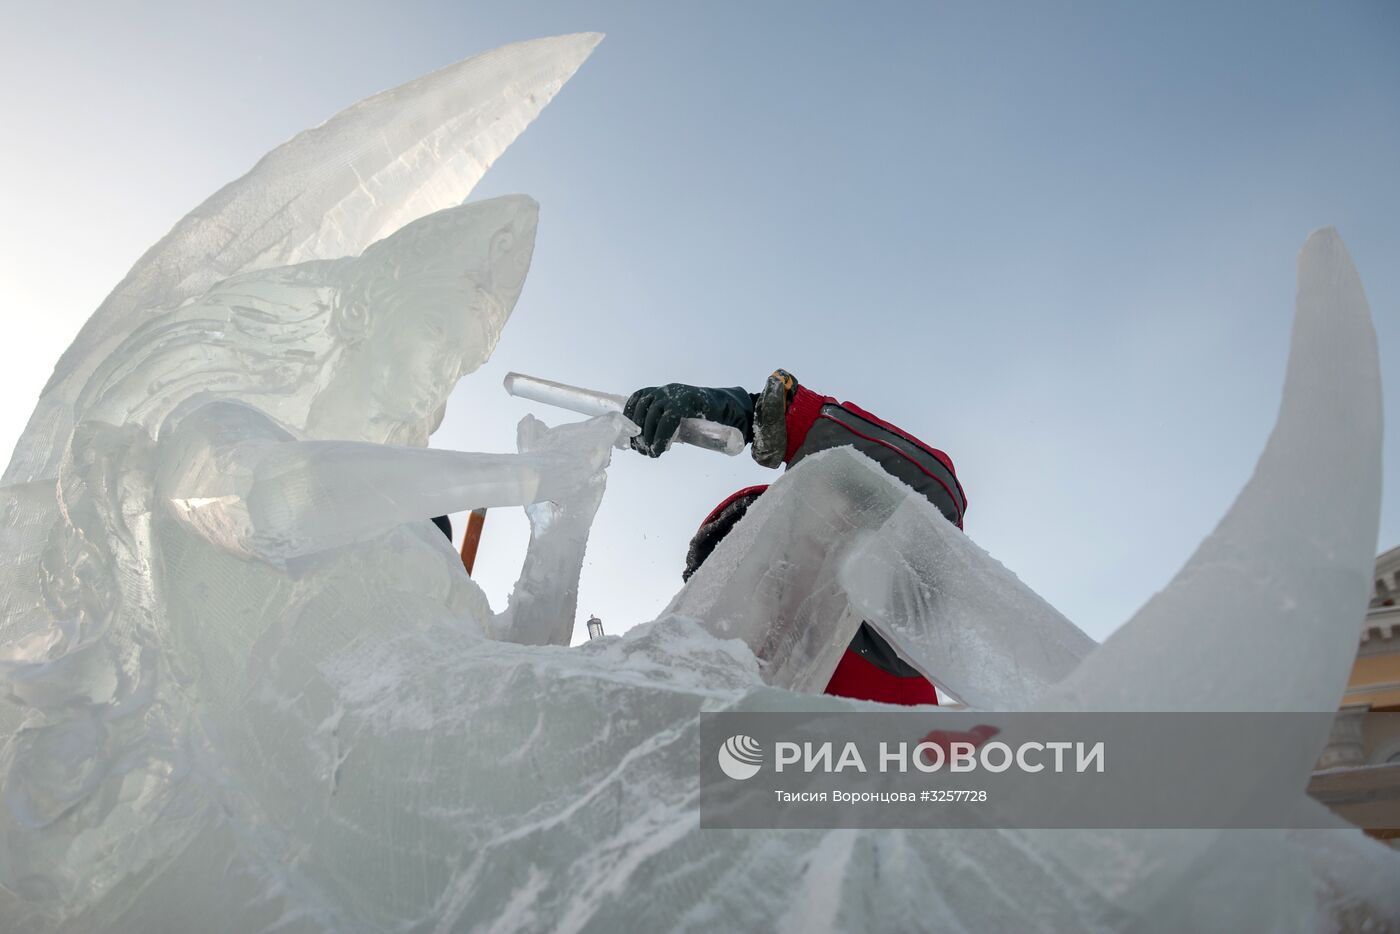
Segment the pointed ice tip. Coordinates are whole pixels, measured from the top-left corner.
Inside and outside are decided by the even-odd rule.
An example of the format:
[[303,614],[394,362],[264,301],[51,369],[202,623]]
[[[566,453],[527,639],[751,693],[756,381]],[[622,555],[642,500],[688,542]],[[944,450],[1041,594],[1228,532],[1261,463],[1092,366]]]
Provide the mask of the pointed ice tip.
[[[1321,275],[1324,269],[1329,272],[1322,280],[1322,284],[1330,286],[1342,279],[1357,279],[1357,274],[1346,246],[1335,227],[1329,225],[1313,231],[1305,242],[1298,256],[1298,282],[1301,293],[1308,277]],[[1355,288],[1360,289],[1359,278]]]
[[570,50],[567,58],[571,60],[574,70],[586,60],[606,35],[600,32],[580,32],[576,33],[526,40],[511,45],[521,47],[536,47],[547,49],[564,59],[563,50]]
[[1334,254],[1339,251],[1345,255],[1346,251],[1345,246],[1335,227],[1329,225],[1314,230],[1308,237],[1300,253],[1300,258],[1312,254],[1319,254],[1323,255]]
[[1369,325],[1369,308],[1360,279],[1346,245],[1334,227],[1326,226],[1311,233],[1299,254],[1297,264],[1298,312],[1323,317],[1346,315],[1358,319],[1365,318]]

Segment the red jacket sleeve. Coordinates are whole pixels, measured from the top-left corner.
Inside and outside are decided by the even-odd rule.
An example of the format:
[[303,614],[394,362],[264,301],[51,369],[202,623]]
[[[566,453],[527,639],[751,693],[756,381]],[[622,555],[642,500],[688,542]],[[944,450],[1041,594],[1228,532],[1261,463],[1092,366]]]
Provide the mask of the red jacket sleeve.
[[753,453],[755,460],[767,466],[793,465],[812,453],[848,444],[880,464],[885,470],[930,500],[949,520],[961,527],[968,502],[948,455],[852,403],[841,403],[831,396],[821,396],[799,384],[787,371],[777,370],[756,399]]

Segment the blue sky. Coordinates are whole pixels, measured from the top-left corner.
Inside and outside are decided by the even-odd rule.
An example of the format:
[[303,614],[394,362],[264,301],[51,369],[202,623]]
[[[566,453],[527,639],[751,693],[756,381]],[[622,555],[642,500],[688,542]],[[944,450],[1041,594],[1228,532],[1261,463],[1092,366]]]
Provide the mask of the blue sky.
[[[0,277],[8,338],[0,346],[0,437],[15,439],[56,357],[127,267],[184,213],[281,141],[362,97],[506,41],[589,29],[609,34],[592,59],[490,173],[473,197],[524,190],[543,205],[535,265],[493,362],[459,387],[435,445],[473,450],[512,450],[515,421],[531,407],[503,397],[498,380],[510,368],[618,392],[668,381],[756,387],[780,365],[817,390],[857,402],[951,453],[969,496],[967,532],[1095,637],[1102,638],[1171,577],[1247,479],[1276,413],[1292,312],[1295,254],[1311,229],[1334,223],[1348,243],[1371,298],[1385,364],[1400,355],[1400,7],[1392,3],[393,3],[39,5],[6,9],[0,40],[0,108],[9,144],[0,160]],[[701,517],[731,490],[773,477],[749,460],[680,449],[657,461],[619,454],[590,547],[579,605],[616,631],[654,616],[678,586],[686,543]],[[499,606],[525,548],[522,516],[492,513],[478,575]],[[1380,548],[1400,544],[1400,496],[1384,503]],[[1386,408],[1400,412],[1400,379],[1390,380]]]

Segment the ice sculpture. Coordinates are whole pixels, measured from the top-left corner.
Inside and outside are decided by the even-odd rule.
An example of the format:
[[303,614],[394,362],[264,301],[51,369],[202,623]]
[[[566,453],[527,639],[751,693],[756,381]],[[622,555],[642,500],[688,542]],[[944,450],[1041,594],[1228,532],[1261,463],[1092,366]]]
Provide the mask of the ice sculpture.
[[[1304,249],[1294,347],[1278,430],[1242,499],[1180,577],[1107,645],[1098,647],[880,470],[849,451],[816,456],[781,478],[659,621],[573,649],[566,647],[583,547],[613,444],[633,430],[616,415],[551,429],[527,418],[514,456],[423,450],[453,382],[486,358],[519,293],[533,244],[535,204],[522,196],[456,206],[489,163],[572,73],[598,39],[591,34],[509,46],[369,100],[290,142],[198,209],[136,265],[61,360],[0,487],[5,579],[0,587],[0,928],[7,931],[774,930],[1317,930],[1344,910],[1396,921],[1395,855],[1349,830],[1279,833],[936,832],[703,832],[697,826],[696,722],[704,710],[858,709],[860,703],[780,689],[818,684],[855,617],[869,617],[924,669],[987,706],[1178,707],[1197,688],[1205,706],[1233,703],[1206,683],[1241,655],[1234,628],[1278,627],[1269,643],[1301,647],[1270,662],[1296,673],[1306,654],[1326,661],[1306,677],[1282,678],[1268,705],[1330,705],[1341,693],[1341,655],[1353,649],[1374,538],[1379,474],[1378,373],[1363,295],[1336,235],[1320,233]],[[510,606],[494,614],[428,516],[465,505],[529,504],[532,544]],[[1329,515],[1294,502],[1323,465],[1297,445],[1321,436],[1348,482],[1330,484]],[[1220,588],[1255,588],[1278,568],[1263,608]],[[767,626],[735,596],[748,594],[773,612]],[[1165,645],[1175,631],[1200,640],[1198,652]],[[780,554],[767,529],[784,533],[792,550]],[[830,611],[824,634],[800,629]]]
[[461,203],[492,164],[563,86],[603,37],[588,33],[512,44],[466,60],[360,102],[271,151],[248,173],[218,191],[183,219],[141,258],[101,305],[59,361],[2,479],[7,484],[54,477],[71,429],[76,397],[97,365],[152,311],[199,295],[220,280],[245,271],[355,255],[412,220]]

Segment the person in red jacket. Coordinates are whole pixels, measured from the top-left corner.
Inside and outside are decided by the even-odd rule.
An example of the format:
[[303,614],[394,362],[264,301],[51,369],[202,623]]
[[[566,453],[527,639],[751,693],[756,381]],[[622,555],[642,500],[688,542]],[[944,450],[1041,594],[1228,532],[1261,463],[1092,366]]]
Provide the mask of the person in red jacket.
[[[640,389],[629,397],[623,413],[642,430],[632,441],[633,449],[655,458],[668,449],[682,418],[701,418],[738,428],[750,444],[754,459],[764,467],[792,466],[815,452],[850,444],[928,500],[961,529],[967,501],[949,456],[850,402],[842,403],[809,390],[781,368],[770,377],[760,393],[750,393],[741,388],[718,389],[676,384]],[[934,686],[903,659],[870,625],[862,623],[827,685],[826,694],[905,705],[937,704]],[[688,580],[767,486],[747,487],[730,496],[706,517],[690,544],[683,577]]]

